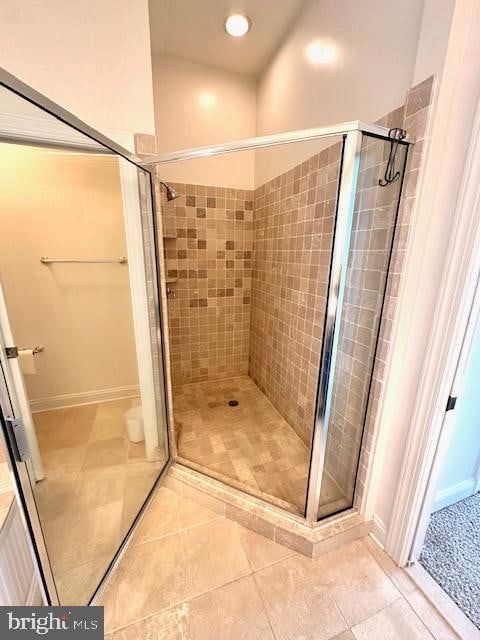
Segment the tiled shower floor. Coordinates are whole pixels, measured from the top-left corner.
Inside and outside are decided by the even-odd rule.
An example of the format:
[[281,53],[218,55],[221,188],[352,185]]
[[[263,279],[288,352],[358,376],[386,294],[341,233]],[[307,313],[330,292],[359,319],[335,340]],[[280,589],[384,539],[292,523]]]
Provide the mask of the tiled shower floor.
[[[224,380],[194,383],[173,388],[175,425],[177,432],[178,454],[183,462],[236,487],[259,496],[296,513],[304,513],[310,451],[248,375]],[[334,502],[342,497],[336,485],[327,477],[322,486],[322,503]],[[238,406],[232,407],[228,405],[228,400],[238,400]]]

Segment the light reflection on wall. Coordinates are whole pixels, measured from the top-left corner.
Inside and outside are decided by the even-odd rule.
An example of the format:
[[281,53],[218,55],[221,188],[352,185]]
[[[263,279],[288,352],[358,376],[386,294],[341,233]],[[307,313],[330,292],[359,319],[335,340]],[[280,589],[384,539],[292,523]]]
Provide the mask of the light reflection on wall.
[[316,39],[309,43],[305,51],[306,57],[311,64],[316,66],[323,65],[330,65],[336,62],[338,58],[338,50],[334,45],[324,40]]
[[200,106],[205,109],[210,109],[214,107],[217,101],[216,96],[212,92],[208,91],[202,91],[198,97],[198,101]]

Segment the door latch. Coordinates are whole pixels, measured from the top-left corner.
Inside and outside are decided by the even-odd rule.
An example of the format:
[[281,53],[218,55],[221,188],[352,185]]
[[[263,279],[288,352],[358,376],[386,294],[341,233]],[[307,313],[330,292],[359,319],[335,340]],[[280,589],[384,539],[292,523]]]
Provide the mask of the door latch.
[[447,411],[453,410],[455,407],[457,399],[457,397],[455,397],[449,396],[447,403],[446,410]]
[[15,418],[13,419],[6,419],[6,424],[8,437],[16,460],[24,462],[30,458],[30,453],[24,425],[21,418]]

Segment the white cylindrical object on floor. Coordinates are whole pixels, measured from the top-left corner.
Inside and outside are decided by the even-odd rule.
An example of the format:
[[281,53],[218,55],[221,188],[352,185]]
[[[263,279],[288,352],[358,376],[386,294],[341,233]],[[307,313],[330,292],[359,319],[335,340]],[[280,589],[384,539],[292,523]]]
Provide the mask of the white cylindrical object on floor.
[[133,407],[126,411],[125,416],[126,425],[128,437],[130,441],[135,443],[143,441],[145,436],[144,431],[143,421],[142,408],[141,406]]
[[36,374],[35,357],[33,349],[23,349],[18,352],[19,356],[20,366],[22,371],[24,375],[32,375]]

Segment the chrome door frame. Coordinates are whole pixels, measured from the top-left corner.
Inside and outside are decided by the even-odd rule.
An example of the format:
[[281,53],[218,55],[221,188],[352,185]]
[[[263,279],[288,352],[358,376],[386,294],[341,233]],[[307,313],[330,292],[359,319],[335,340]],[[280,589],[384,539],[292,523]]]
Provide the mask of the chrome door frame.
[[[208,157],[242,151],[251,150],[332,137],[339,137],[360,132],[367,133],[388,139],[388,129],[384,126],[357,121],[351,121],[328,126],[292,131],[282,133],[239,140],[221,144],[182,150],[150,156],[143,156],[140,162],[142,166],[146,167]],[[412,139],[408,135],[401,140],[408,143]]]
[[[4,69],[0,66],[0,85],[13,92],[34,105],[93,141],[96,145],[92,146],[98,150],[98,143],[114,154],[119,155],[139,166],[139,157],[134,154],[75,116]],[[53,144],[57,145],[60,143],[56,140]],[[42,140],[43,143],[48,141]]]
[[329,426],[336,365],[346,282],[346,278],[360,162],[362,134],[359,129],[346,134],[341,163],[341,170],[335,224],[324,330],[314,423],[306,507],[306,519],[312,525],[317,524]]

